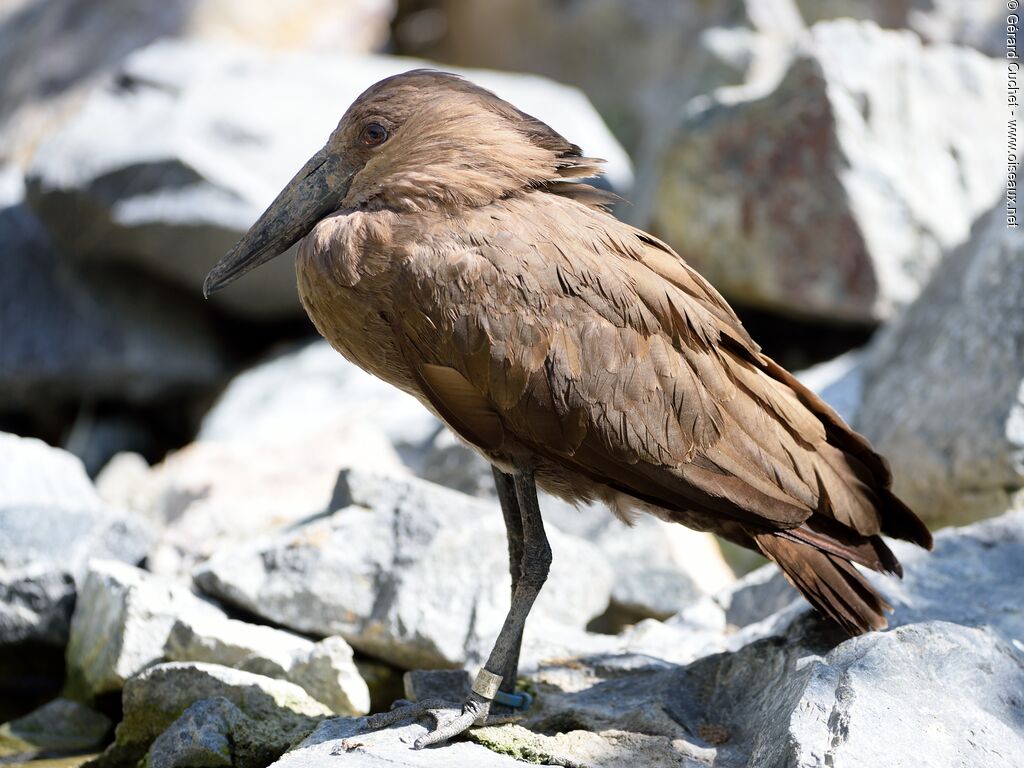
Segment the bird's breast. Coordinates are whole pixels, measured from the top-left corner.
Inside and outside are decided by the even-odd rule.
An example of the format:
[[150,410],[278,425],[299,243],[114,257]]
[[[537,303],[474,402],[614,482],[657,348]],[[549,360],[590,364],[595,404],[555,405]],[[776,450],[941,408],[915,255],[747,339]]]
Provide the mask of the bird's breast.
[[399,352],[391,320],[394,310],[390,287],[393,266],[392,237],[386,214],[362,212],[336,214],[321,221],[300,244],[296,260],[296,272],[299,295],[307,314],[321,335],[343,356],[370,373],[408,392],[416,390],[412,375]]

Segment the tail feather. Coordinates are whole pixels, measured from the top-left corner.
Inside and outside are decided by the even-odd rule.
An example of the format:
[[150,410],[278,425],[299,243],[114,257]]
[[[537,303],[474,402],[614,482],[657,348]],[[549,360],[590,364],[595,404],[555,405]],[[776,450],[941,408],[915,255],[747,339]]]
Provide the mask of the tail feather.
[[879,595],[849,561],[843,557],[818,548],[812,544],[786,537],[777,533],[760,533],[753,535],[757,545],[766,556],[776,562],[789,582],[820,612],[837,623],[853,636],[872,630],[884,629],[888,624],[885,613],[892,610],[892,606]]
[[865,536],[824,515],[811,515],[800,527],[778,531],[777,535],[805,543],[817,549],[825,551],[844,559],[860,564],[872,570],[893,574],[902,577],[902,567],[893,552],[879,536]]

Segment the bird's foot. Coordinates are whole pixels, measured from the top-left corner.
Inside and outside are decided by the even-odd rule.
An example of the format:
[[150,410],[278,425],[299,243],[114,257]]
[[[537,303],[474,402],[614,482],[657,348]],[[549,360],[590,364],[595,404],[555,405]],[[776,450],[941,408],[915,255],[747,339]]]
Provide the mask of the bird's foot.
[[366,726],[368,730],[376,730],[404,721],[428,717],[434,721],[434,728],[413,742],[413,749],[421,749],[427,746],[444,742],[464,732],[475,723],[490,724],[489,713],[491,702],[472,692],[463,703],[459,704],[443,699],[429,699],[399,706],[389,711],[376,714],[368,717]]
[[463,733],[474,725],[496,725],[516,721],[530,705],[533,699],[527,693],[511,694],[496,690],[502,678],[483,671],[462,703],[456,703],[449,699],[433,697],[416,702],[398,701],[390,711],[368,716],[365,730],[372,731],[387,727],[403,721],[430,718],[434,724],[434,728],[414,741],[413,748],[418,749],[447,741]]

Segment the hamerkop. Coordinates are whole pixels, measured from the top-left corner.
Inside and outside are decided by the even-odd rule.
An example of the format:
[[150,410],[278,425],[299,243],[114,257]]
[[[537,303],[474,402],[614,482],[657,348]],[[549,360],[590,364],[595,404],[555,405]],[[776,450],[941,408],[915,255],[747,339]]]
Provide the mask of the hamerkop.
[[497,640],[465,703],[421,702],[373,717],[375,727],[430,711],[438,725],[415,746],[440,742],[520,701],[514,692],[520,645],[526,616],[547,577],[551,556],[538,506],[536,487],[573,502],[601,501],[626,521],[637,509],[720,537],[768,556],[815,608],[853,634],[885,627],[887,605],[852,564],[899,575],[901,567],[880,534],[931,546],[929,530],[892,492],[887,463],[825,403],[759,350],[723,297],[659,239],[617,220],[606,210],[612,196],[579,180],[600,174],[598,163],[545,124],[454,74],[419,70],[382,80],[355,100],[324,147],[311,158],[234,248],[211,270],[204,288],[208,295],[300,241],[296,264],[300,298],[317,329],[337,351],[360,367],[414,396],[491,463],[508,534],[513,602]]

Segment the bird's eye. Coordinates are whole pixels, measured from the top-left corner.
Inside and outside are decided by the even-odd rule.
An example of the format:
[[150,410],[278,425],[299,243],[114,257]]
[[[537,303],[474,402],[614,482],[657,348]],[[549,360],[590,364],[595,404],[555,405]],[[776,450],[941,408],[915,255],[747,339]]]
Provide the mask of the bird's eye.
[[363,128],[360,137],[363,144],[370,147],[377,146],[381,144],[389,138],[388,130],[378,123],[370,123]]

